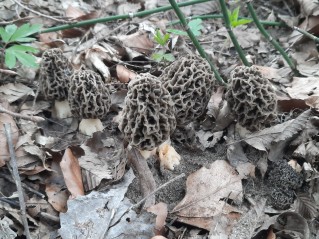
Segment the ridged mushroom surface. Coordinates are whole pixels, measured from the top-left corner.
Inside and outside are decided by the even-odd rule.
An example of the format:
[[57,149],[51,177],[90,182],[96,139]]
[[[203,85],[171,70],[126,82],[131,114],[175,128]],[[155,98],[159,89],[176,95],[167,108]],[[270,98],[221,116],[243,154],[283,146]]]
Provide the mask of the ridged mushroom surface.
[[276,116],[277,97],[276,96],[275,91],[269,81],[265,78],[262,75],[258,68],[254,66],[249,67],[243,66],[239,66],[232,71],[229,86],[226,95],[226,99],[239,124],[253,131],[263,128],[269,124]]
[[84,119],[101,119],[108,113],[111,103],[109,90],[105,85],[100,75],[91,70],[80,70],[73,73],[70,82],[70,93],[68,98],[70,105],[72,114],[75,116],[80,117]]
[[73,72],[72,66],[68,59],[64,56],[62,50],[58,48],[52,48],[54,49],[49,49],[45,51],[42,55],[42,60],[40,66],[40,72],[41,90],[46,98],[50,100],[64,100],[68,98],[68,87],[69,79]]
[[163,83],[164,87],[168,90],[172,97],[175,107],[177,124],[183,126],[184,126],[200,117],[205,111],[208,103],[211,96],[215,79],[213,72],[211,70],[209,65],[205,59],[195,55],[189,55],[179,59],[164,69],[163,73],[161,74],[160,79]]
[[119,126],[120,130],[123,132],[124,138],[128,141],[131,146],[134,146],[141,150],[152,150],[168,139],[170,135],[174,130],[176,126],[176,122],[174,114],[175,113],[171,96],[168,91],[162,84],[160,80],[150,74],[146,73],[146,74],[137,75],[135,79],[129,83],[127,95],[125,99],[125,106],[123,110],[123,118]]

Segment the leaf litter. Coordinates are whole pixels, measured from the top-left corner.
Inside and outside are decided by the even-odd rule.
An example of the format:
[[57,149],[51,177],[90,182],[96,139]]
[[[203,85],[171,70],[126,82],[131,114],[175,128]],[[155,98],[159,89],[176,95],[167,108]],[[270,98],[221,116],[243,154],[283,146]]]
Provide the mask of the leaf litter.
[[[78,119],[55,119],[49,103],[38,90],[37,70],[19,67],[15,75],[3,70],[0,88],[1,108],[26,116],[37,115],[44,118],[46,122],[37,123],[18,116],[13,117],[1,111],[0,167],[1,203],[3,214],[0,223],[8,239],[23,235],[23,223],[19,217],[20,213],[16,189],[7,167],[10,156],[2,123],[10,123],[17,162],[24,187],[27,206],[27,216],[32,236],[44,238],[162,238],[279,238],[284,235],[290,238],[315,238],[318,233],[318,166],[319,159],[318,126],[318,51],[315,45],[298,32],[283,28],[267,28],[289,51],[301,75],[292,77],[292,73],[272,47],[252,24],[235,27],[234,31],[239,42],[266,79],[272,83],[278,97],[277,117],[269,127],[252,132],[239,125],[227,103],[224,87],[216,87],[203,117],[185,128],[182,132],[171,139],[182,159],[174,171],[163,169],[154,155],[143,168],[151,172],[134,172],[125,152],[125,143],[117,127],[125,101],[128,83],[140,72],[149,72],[158,77],[169,62],[153,62],[150,56],[157,51],[153,35],[159,27],[163,31],[174,28],[178,32],[184,31],[178,26],[165,26],[172,18],[171,11],[138,19],[127,20],[117,23],[98,24],[54,33],[41,34],[32,47],[38,47],[41,52],[48,48],[61,47],[64,53],[77,69],[83,67],[100,73],[104,82],[111,90],[112,109],[102,120],[105,130],[101,133],[94,133],[92,139],[78,133]],[[74,19],[81,20],[126,13],[166,5],[168,2],[151,0],[131,3],[124,1],[106,1],[102,3],[67,2],[51,1],[39,4],[37,9],[48,16],[65,15],[65,20]],[[231,72],[239,62],[222,20],[202,20],[197,35],[206,51],[217,65],[224,78],[229,78]],[[282,5],[277,1],[271,1],[272,5],[259,1],[255,2],[265,10],[260,16],[274,20],[280,19],[316,34],[318,23],[318,4],[304,0],[295,5],[291,2]],[[280,200],[288,200],[290,193],[284,187],[280,190],[265,184],[263,180],[278,176],[273,169],[272,164],[283,160],[303,178],[302,186],[295,191],[288,209],[276,209],[270,202],[276,194]],[[174,30],[166,51],[177,59],[192,50],[187,37],[174,34]],[[154,177],[156,188],[152,195],[157,203],[145,210],[142,203],[149,198],[141,192],[143,173]],[[184,8],[183,12],[188,16],[207,13],[208,7],[219,13],[219,6],[211,1]],[[17,12],[10,10],[14,5],[9,1],[4,1],[5,8],[0,7],[0,13],[6,21],[14,20]],[[31,18],[30,24],[42,24],[48,28],[56,23],[48,18]],[[22,8],[18,11],[26,16],[35,16],[26,9]],[[238,6],[232,1],[230,7],[232,11]],[[240,15],[245,13],[245,8],[241,6]],[[174,179],[182,174],[186,174],[185,178]],[[291,8],[299,9],[292,15]],[[277,181],[286,182],[280,176]]]

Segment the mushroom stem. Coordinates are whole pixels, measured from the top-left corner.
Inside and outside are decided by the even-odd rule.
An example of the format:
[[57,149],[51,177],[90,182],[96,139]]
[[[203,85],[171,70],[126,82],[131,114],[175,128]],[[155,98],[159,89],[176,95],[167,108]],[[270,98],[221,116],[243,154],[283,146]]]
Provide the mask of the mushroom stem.
[[159,155],[160,163],[161,167],[163,167],[170,170],[174,170],[174,167],[180,164],[181,156],[179,155],[171,144],[170,139],[168,139],[157,148],[158,153]]
[[84,134],[90,136],[92,136],[94,132],[101,131],[103,131],[104,128],[102,123],[100,119],[82,119],[82,120],[79,125],[79,131]]
[[61,119],[68,118],[72,116],[72,115],[68,100],[58,101],[56,100],[54,104],[53,113],[56,118]]

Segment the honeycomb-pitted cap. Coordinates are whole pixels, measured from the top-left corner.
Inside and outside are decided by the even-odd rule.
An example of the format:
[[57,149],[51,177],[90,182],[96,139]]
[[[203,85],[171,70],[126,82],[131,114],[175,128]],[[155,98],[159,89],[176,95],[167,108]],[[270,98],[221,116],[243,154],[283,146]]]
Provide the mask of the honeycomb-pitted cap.
[[58,48],[53,48],[47,50],[43,52],[42,56],[42,60],[40,66],[40,80],[41,90],[46,98],[50,100],[63,100],[67,99],[68,95],[68,86],[69,78],[73,72],[73,68],[71,64],[67,58],[63,54],[62,50]]
[[70,93],[68,99],[70,105],[71,111],[74,116],[80,117],[84,119],[101,119],[108,113],[111,103],[109,90],[103,82],[99,74],[91,70],[79,70],[75,71],[70,80]]
[[211,96],[215,79],[214,75],[209,65],[205,59],[195,55],[189,55],[179,59],[169,66],[165,68],[159,79],[163,82],[164,87],[168,90],[172,97],[175,106],[177,125],[186,125],[201,116],[205,111],[208,103]]
[[123,110],[123,118],[119,126],[120,130],[123,132],[124,138],[128,141],[131,146],[134,146],[141,150],[152,150],[168,139],[170,135],[174,130],[176,126],[176,122],[174,114],[175,112],[171,96],[167,90],[162,85],[160,80],[150,74],[138,74],[135,79],[129,83],[127,95],[125,99],[125,106]]
[[231,73],[231,78],[226,95],[226,99],[239,124],[251,130],[258,130],[268,125],[276,116],[277,97],[276,96],[275,91],[268,80],[264,78],[258,68],[254,66],[249,67],[243,66],[238,66]]

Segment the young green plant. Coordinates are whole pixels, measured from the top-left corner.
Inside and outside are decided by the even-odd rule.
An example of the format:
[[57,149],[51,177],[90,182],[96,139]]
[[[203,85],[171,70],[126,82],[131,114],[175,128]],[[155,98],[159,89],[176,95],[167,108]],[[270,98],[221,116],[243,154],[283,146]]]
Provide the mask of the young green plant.
[[240,7],[238,7],[240,6],[236,7],[233,11],[232,13],[228,8],[227,10],[229,17],[231,26],[234,28],[240,25],[244,25],[249,23],[253,21],[252,19],[246,19],[244,18],[238,19],[239,17],[239,13]]
[[170,53],[166,53],[166,51],[168,47],[167,46],[170,36],[170,34],[168,33],[163,34],[159,29],[157,29],[155,34],[154,35],[154,40],[159,44],[161,49],[158,51],[152,54],[151,58],[156,61],[158,62],[165,61],[171,62],[175,60],[174,56]]
[[29,36],[40,31],[41,25],[39,24],[29,25],[31,24],[27,23],[19,27],[15,25],[8,25],[5,27],[0,27],[0,48],[1,52],[0,59],[1,65],[3,68],[3,63],[10,69],[14,68],[16,64],[17,60],[23,65],[29,67],[38,67],[38,64],[36,62],[36,58],[31,54],[39,52],[36,48],[26,45],[34,41],[36,39]]
[[[170,38],[170,34],[169,33],[177,35],[188,36],[187,32],[185,31],[180,30],[176,29],[167,29],[168,33],[162,34],[160,30],[157,30],[155,35],[154,33],[154,40],[161,46],[161,50],[160,50],[152,55],[152,59],[158,62],[164,61],[168,61],[171,62],[175,60],[174,56],[170,53],[166,53],[167,47],[168,42]],[[188,26],[194,34],[195,36],[199,36],[201,33],[201,29],[203,28],[201,19],[194,19],[188,23]]]

